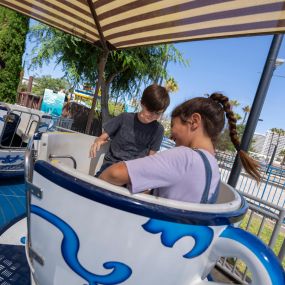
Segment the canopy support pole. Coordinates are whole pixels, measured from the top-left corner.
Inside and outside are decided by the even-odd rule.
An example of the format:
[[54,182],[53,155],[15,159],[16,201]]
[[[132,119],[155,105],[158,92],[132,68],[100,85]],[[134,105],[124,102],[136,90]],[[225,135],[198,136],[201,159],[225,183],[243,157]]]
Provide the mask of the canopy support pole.
[[92,16],[96,27],[98,31],[100,40],[102,46],[105,51],[108,50],[107,44],[99,21],[98,18],[97,14],[94,8],[94,5],[92,0],[87,0],[88,5]]
[[[252,138],[256,128],[266,96],[270,83],[273,73],[276,67],[276,61],[283,38],[283,34],[276,34],[273,38],[266,61],[259,83],[249,116],[244,132],[241,142],[241,150],[248,151],[250,144]],[[227,183],[235,188],[241,171],[241,162],[237,154]]]

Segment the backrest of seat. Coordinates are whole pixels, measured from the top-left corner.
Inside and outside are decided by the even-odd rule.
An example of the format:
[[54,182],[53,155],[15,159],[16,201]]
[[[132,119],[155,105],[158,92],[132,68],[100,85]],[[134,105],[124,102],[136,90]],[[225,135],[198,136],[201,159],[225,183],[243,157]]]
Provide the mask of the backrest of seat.
[[[108,149],[109,145],[108,143],[100,148],[100,152],[99,150],[95,158],[89,158],[89,152],[90,148],[96,137],[84,134],[78,133],[50,132],[52,133],[44,133],[40,142],[38,149],[38,159],[48,161],[59,161],[65,165],[69,167],[73,168],[73,162],[68,156],[72,156],[76,162],[77,166],[77,170],[85,174],[89,174],[94,176],[95,174],[101,166],[105,154]],[[50,160],[50,155],[54,156],[54,159]],[[62,158],[57,158],[59,155]],[[66,158],[64,158],[61,156],[66,156]]]
[[9,107],[4,104],[0,103],[0,138],[2,133],[2,132],[5,122],[5,117],[9,111],[10,110]]
[[236,195],[232,187],[229,185],[223,182],[221,182],[220,185],[220,189],[216,203],[217,204],[229,203],[235,200],[236,199]]
[[[15,138],[17,128],[21,120],[20,116],[19,115],[12,112],[10,112],[5,116],[4,123],[5,123],[4,127],[2,131],[0,143],[1,146],[12,146],[14,145],[13,142]],[[21,144],[21,142],[17,142],[19,143],[15,146],[20,146]]]
[[101,167],[103,163],[104,159],[104,157],[110,146],[110,142],[109,142],[102,146],[101,146],[100,150],[97,152],[96,157],[91,159],[90,165],[89,174],[90,175],[94,176]]

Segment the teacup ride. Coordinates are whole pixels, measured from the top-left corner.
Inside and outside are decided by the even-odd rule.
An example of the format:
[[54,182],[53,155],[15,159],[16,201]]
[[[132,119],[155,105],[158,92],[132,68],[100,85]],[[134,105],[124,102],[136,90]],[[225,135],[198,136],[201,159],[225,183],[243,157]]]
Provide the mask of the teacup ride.
[[26,247],[27,258],[30,266],[33,282],[40,285],[59,284],[128,284],[132,285],[147,284],[182,285],[197,284],[223,284],[221,283],[208,281],[207,277],[220,257],[235,257],[244,261],[252,274],[252,284],[259,285],[285,284],[284,272],[278,260],[272,251],[256,237],[245,231],[236,227],[247,212],[247,203],[239,193],[229,186],[222,183],[216,204],[207,204],[189,203],[160,198],[145,194],[131,194],[126,188],[115,186],[94,177],[103,159],[107,146],[103,146],[95,159],[89,159],[88,153],[94,137],[76,133],[43,133],[39,142],[37,160],[33,160],[31,146],[27,150],[25,158],[25,173],[27,186],[28,228]]
[[20,176],[24,174],[24,154],[29,140],[37,132],[46,132],[52,124],[52,116],[38,110],[32,109],[18,105],[14,105],[0,102],[0,178]]

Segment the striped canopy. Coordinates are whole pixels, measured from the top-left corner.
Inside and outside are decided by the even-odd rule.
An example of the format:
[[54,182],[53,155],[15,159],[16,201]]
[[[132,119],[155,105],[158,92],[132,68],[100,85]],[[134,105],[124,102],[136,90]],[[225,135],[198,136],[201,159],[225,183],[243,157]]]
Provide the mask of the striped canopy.
[[283,33],[285,29],[285,0],[175,0],[70,0],[0,0],[0,5],[10,8],[42,22],[95,44],[101,43],[104,47],[112,49],[146,45],[153,44],[195,40],[224,37],[274,33]]

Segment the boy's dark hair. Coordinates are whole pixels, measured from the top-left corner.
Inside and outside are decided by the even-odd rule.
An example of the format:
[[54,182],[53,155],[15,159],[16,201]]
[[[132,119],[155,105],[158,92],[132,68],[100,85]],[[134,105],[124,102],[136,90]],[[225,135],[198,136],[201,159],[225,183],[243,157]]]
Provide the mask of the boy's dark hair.
[[170,98],[168,92],[165,87],[155,84],[153,84],[149,86],[143,91],[143,94],[141,100],[141,104],[142,104],[150,111],[165,111],[169,105],[170,103]]

